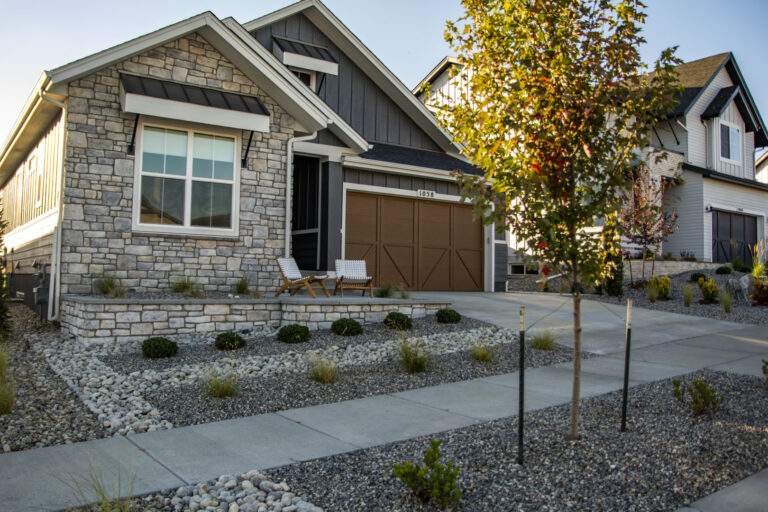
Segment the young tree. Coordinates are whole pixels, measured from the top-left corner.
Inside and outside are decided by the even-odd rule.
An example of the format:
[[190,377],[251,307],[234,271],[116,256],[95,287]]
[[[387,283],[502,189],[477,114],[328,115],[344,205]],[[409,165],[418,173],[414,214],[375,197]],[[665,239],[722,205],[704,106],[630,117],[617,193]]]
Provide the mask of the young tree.
[[532,255],[566,271],[572,283],[574,338],[574,362],[570,438],[579,438],[581,345],[581,285],[603,281],[613,270],[612,259],[605,256],[619,250],[616,240],[590,234],[597,218],[603,218],[608,226],[615,226],[622,195],[632,168],[636,149],[645,147],[651,126],[672,109],[677,95],[674,49],[663,50],[650,75],[640,58],[641,30],[645,16],[640,0],[462,0],[465,13],[459,20],[447,24],[446,37],[463,66],[461,79],[467,83],[457,102],[437,114],[465,148],[466,157],[485,171],[484,177],[460,177],[465,196],[472,197],[477,212],[488,222],[501,222],[527,243]]
[[[665,212],[663,206],[663,197],[668,187],[666,182],[653,176],[647,165],[641,163],[635,168],[631,187],[625,194],[619,222],[622,233],[629,242],[642,247],[642,280],[645,280],[645,266],[646,256],[651,248],[655,254],[661,245],[677,228],[677,221],[678,217],[676,212]],[[652,276],[655,268],[655,260],[651,272]],[[658,157],[663,159],[663,154]]]

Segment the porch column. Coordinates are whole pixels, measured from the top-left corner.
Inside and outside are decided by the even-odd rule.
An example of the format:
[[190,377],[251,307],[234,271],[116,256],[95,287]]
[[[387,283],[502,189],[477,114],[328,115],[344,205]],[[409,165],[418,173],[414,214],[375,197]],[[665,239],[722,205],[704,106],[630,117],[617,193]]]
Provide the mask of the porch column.
[[342,209],[343,201],[343,173],[342,164],[339,162],[328,161],[323,163],[325,174],[327,178],[326,195],[327,216],[325,216],[326,223],[325,228],[326,237],[324,241],[326,258],[325,260],[328,270],[334,270],[335,266],[335,260],[342,257],[342,241],[341,230],[343,226],[343,213]]

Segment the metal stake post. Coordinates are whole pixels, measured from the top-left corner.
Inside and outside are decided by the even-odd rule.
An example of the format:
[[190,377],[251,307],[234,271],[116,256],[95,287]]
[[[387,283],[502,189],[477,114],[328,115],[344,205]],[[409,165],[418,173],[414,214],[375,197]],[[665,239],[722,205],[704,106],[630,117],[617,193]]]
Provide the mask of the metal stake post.
[[633,299],[628,299],[627,303],[626,322],[626,340],[625,355],[624,376],[622,405],[621,432],[625,432],[626,430],[627,408],[628,398],[629,373],[630,365],[631,340],[632,309],[633,303]]
[[523,440],[524,430],[524,388],[525,380],[524,376],[525,370],[525,307],[523,304],[520,308],[520,315],[519,336],[520,340],[519,357],[519,402],[518,425],[518,452],[517,463],[522,466],[524,462]]

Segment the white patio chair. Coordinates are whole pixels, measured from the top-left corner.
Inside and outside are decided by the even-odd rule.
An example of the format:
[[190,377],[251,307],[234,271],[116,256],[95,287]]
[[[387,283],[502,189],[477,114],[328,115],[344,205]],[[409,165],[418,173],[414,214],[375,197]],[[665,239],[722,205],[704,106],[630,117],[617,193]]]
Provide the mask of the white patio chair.
[[329,276],[325,275],[313,275],[303,276],[294,258],[291,257],[287,258],[277,258],[278,264],[283,282],[276,292],[276,297],[287,291],[293,295],[301,289],[305,288],[311,297],[316,298],[314,284],[318,284],[326,297],[330,296],[328,291],[325,286],[324,281]]
[[341,291],[342,297],[344,289],[361,290],[363,296],[367,290],[371,298],[373,293],[373,277],[368,275],[365,260],[344,260],[338,259],[335,261],[336,275],[337,275],[335,284],[334,295]]

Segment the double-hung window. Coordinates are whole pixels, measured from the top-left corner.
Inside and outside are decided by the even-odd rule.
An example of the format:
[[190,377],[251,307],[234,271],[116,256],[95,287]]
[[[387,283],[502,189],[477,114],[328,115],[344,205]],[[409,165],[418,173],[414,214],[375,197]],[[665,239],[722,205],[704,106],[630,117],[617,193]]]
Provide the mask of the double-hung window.
[[236,236],[238,219],[238,165],[239,141],[237,135],[146,123],[141,128],[140,150],[137,154],[137,173],[133,228],[137,231],[217,236]]
[[734,125],[720,121],[720,155],[721,159],[732,163],[740,164],[742,159],[742,138],[740,128]]

